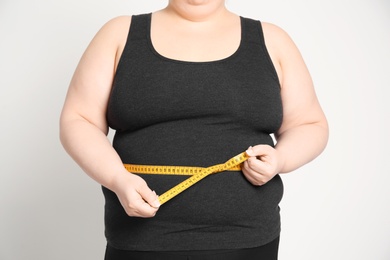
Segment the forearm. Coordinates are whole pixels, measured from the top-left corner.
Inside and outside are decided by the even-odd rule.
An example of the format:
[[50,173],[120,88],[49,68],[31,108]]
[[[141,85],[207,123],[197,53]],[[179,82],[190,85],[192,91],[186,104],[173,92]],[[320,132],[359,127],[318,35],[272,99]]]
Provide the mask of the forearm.
[[281,157],[282,164],[281,166],[280,173],[288,173],[300,167],[316,158],[324,149],[326,146],[328,138],[328,127],[324,124],[305,124],[287,130],[277,136],[277,140],[276,149]]
[[102,185],[110,189],[112,188],[114,180],[118,175],[126,172],[125,168],[124,168],[119,156],[113,148],[106,135],[97,127],[83,119],[74,119],[61,124],[60,137],[62,143],[65,149],[81,168],[92,178]]

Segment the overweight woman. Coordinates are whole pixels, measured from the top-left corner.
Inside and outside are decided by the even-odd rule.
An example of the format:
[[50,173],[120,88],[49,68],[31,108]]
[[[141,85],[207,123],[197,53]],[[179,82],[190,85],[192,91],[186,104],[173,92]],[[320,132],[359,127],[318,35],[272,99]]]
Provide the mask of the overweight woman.
[[[283,186],[280,174],[289,173],[317,157],[326,146],[328,135],[327,121],[317,99],[309,72],[297,48],[286,32],[274,25],[234,14],[227,9],[223,0],[170,0],[164,9],[149,13],[117,17],[106,23],[96,35],[84,53],[71,81],[60,120],[60,138],[65,149],[87,174],[101,185],[105,200],[105,234],[107,241],[105,260],[144,259],[211,259],[215,260],[244,259],[277,259],[281,226],[278,204],[282,198]],[[156,170],[162,167],[200,167],[200,173],[205,175],[207,167],[224,163],[239,155],[240,159],[235,168],[223,167],[216,171],[212,170],[200,180],[179,192],[175,189],[192,176],[143,172],[147,165]],[[113,144],[106,138],[109,127],[116,130]],[[167,202],[162,195],[173,188],[174,195]],[[140,170],[132,172],[126,165],[138,166]]]

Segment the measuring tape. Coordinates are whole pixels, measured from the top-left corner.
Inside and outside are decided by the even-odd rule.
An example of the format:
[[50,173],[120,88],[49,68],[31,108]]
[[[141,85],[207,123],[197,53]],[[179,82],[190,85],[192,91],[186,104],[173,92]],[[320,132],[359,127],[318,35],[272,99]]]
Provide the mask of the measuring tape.
[[152,174],[177,175],[192,175],[191,177],[185,180],[159,196],[159,201],[161,205],[168,201],[190,187],[209,175],[219,172],[226,171],[237,171],[241,170],[241,164],[250,157],[244,152],[235,156],[224,163],[211,166],[206,168],[202,167],[176,166],[164,166],[144,165],[124,164],[125,169],[131,173]]

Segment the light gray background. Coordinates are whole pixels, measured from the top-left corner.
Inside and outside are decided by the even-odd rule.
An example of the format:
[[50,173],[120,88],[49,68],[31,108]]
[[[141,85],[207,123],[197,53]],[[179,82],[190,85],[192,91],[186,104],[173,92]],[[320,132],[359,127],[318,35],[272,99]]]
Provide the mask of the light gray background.
[[[330,140],[326,151],[315,161],[291,174],[283,176],[285,183],[285,195],[281,205],[283,231],[281,236],[280,259],[285,260],[368,260],[390,260],[390,171],[388,166],[389,148],[389,117],[390,3],[386,0],[337,0],[319,1],[295,0],[267,1],[229,0],[228,7],[240,15],[272,22],[284,28],[292,37],[301,50],[313,77],[318,95],[330,123]],[[58,140],[58,119],[70,79],[81,55],[96,32],[109,19],[119,15],[149,12],[164,6],[167,1],[83,0],[52,1],[46,0],[0,0],[0,117],[1,121],[0,150],[0,260],[103,259],[105,243],[103,232],[103,198],[99,186],[85,175],[63,150]]]

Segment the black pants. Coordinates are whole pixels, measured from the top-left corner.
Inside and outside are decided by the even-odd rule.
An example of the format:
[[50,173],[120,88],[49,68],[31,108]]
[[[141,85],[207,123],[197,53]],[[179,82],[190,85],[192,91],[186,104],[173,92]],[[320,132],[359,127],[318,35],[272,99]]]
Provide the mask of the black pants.
[[149,251],[146,252],[142,251],[129,251],[116,249],[108,245],[106,251],[105,260],[277,260],[278,256],[279,241],[279,237],[268,244],[258,247],[245,249],[223,250],[188,251],[163,251],[159,252]]

